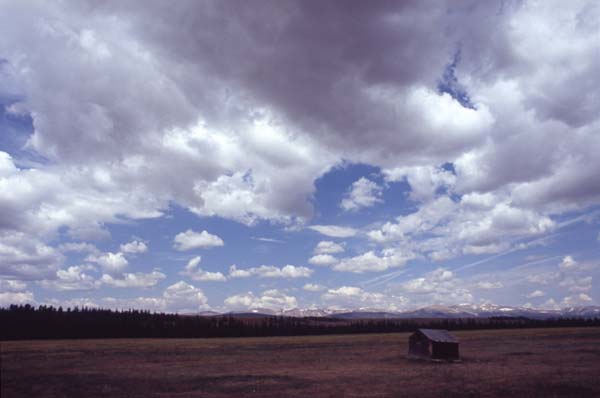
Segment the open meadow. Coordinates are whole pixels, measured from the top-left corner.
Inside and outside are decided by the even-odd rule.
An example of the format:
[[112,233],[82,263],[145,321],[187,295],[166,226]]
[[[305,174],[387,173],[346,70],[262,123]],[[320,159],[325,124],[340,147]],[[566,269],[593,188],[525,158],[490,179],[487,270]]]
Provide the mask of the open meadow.
[[432,363],[406,359],[408,334],[387,334],[215,339],[146,339],[19,341],[1,343],[1,394],[2,398],[21,397],[248,397],[470,397],[600,397],[600,328],[563,328],[551,329],[464,331],[454,333],[460,340],[462,363]]

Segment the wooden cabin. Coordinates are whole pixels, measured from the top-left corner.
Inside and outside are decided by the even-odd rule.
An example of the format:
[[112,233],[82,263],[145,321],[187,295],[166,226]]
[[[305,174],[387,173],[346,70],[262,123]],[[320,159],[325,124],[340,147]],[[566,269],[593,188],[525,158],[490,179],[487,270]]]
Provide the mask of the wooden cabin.
[[458,339],[446,330],[430,329],[419,329],[409,337],[409,358],[455,361],[460,360],[459,351],[459,343]]

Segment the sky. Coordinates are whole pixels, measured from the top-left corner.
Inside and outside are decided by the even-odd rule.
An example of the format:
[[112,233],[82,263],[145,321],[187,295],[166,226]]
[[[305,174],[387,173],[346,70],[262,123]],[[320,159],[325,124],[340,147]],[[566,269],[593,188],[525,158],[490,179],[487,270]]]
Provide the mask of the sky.
[[402,311],[430,305],[489,304],[551,309],[600,304],[600,47],[600,3],[596,1],[229,1],[0,1],[0,305],[18,304],[143,309],[168,312],[275,310],[302,308]]

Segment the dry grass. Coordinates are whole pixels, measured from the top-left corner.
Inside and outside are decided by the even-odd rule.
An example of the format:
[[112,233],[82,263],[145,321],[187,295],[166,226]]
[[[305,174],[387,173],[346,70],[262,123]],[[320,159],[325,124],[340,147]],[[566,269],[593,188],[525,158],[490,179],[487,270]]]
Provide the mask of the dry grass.
[[469,397],[600,397],[600,328],[570,328],[566,329],[550,329],[459,332],[463,362],[456,364],[441,364],[406,360],[407,334],[220,339],[132,340],[90,340],[1,342],[1,394],[3,398],[18,397],[232,397],[258,396],[263,397]]

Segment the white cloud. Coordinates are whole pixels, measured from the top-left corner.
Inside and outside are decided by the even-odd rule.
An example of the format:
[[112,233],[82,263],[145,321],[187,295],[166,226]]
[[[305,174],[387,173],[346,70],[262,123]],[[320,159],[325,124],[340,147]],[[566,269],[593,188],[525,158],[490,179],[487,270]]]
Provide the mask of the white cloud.
[[344,248],[343,244],[339,244],[335,242],[331,241],[320,241],[317,245],[314,250],[314,255],[325,254],[334,254],[344,252]]
[[558,286],[567,288],[569,292],[573,293],[582,292],[589,292],[592,288],[592,284],[593,276],[583,276],[579,277],[573,276],[563,276],[563,279],[559,281]]
[[564,297],[564,298],[561,303],[563,306],[570,307],[585,305],[588,305],[593,301],[591,297],[585,293],[578,293],[580,294]]
[[357,230],[349,227],[345,227],[332,225],[313,225],[308,227],[309,228],[322,234],[330,237],[341,238],[345,238],[354,236],[357,234]]
[[69,252],[94,253],[96,254],[100,252],[99,251],[96,246],[90,243],[82,242],[74,243],[76,242],[68,242],[70,243],[65,243],[58,246],[58,250],[64,253]]
[[224,301],[224,306],[230,310],[241,310],[266,309],[278,311],[296,308],[298,304],[296,298],[275,289],[264,291],[259,297],[250,292],[243,294],[234,295],[226,298]]
[[340,204],[341,208],[346,211],[356,211],[362,208],[371,207],[378,203],[384,202],[381,198],[382,194],[382,187],[367,178],[361,177],[360,179],[354,182]]
[[187,231],[177,234],[174,239],[174,243],[173,247],[177,250],[181,251],[185,251],[200,248],[207,248],[223,246],[224,244],[223,240],[216,235],[211,234],[204,230],[200,232],[196,232],[188,229]]
[[376,292],[370,292],[366,291],[361,288],[353,286],[343,286],[336,289],[328,289],[321,297],[323,301],[334,308],[347,309],[375,309],[393,311],[398,310],[406,304],[406,300],[403,296],[387,295]]
[[326,287],[318,284],[308,283],[303,286],[303,290],[311,292],[317,292],[321,291],[326,290]]
[[563,271],[572,270],[577,268],[578,264],[571,256],[565,256],[559,266],[559,268]]
[[331,254],[342,253],[344,250],[344,245],[342,244],[333,242],[329,240],[324,240],[319,242],[315,248],[314,253],[317,254]]
[[439,304],[447,304],[468,303],[473,301],[473,297],[470,291],[462,280],[458,278],[452,271],[442,268],[438,268],[420,277],[416,278],[400,283],[397,287],[405,294],[410,294],[414,304],[424,305]]
[[229,277],[234,278],[243,278],[253,276],[261,278],[303,278],[312,276],[313,270],[306,267],[290,265],[286,265],[281,268],[274,266],[263,265],[246,269],[238,269],[236,265],[231,265],[229,272]]
[[536,290],[526,295],[527,298],[534,298],[541,297],[545,296],[545,293],[543,291],[539,290]]
[[196,312],[210,309],[207,299],[202,290],[183,281],[179,281],[167,287],[160,296],[152,297],[146,297],[142,296],[129,298],[104,297],[95,301],[88,298],[76,298],[64,300],[51,300],[50,303],[54,305],[61,305],[67,307],[82,306],[95,308],[99,307],[117,309],[140,309],[161,312],[196,313]]
[[400,251],[392,249],[384,249],[380,256],[373,251],[369,251],[357,256],[339,259],[341,260],[332,266],[334,270],[338,271],[358,273],[369,272],[375,272],[384,271],[390,268],[400,267],[406,264],[406,262],[415,257],[410,253],[403,253]]
[[117,278],[107,274],[102,275],[101,282],[106,285],[117,288],[147,288],[155,286],[162,280],[167,277],[164,273],[157,271],[153,271],[150,273],[143,273],[139,272],[135,273],[125,273],[121,276]]
[[379,228],[371,230],[368,234],[369,239],[380,244],[389,244],[393,242],[408,243],[417,251],[435,261],[440,261],[466,254],[489,254],[502,252],[513,248],[520,239],[536,237],[546,234],[554,230],[556,224],[548,217],[533,211],[517,208],[497,197],[487,195],[472,194],[463,196],[458,203],[447,196],[441,196],[422,205],[416,212],[397,218],[396,222],[387,222]]
[[32,292],[27,291],[23,292],[0,292],[0,307],[7,307],[12,304],[18,305],[29,304],[35,305],[36,301]]
[[329,254],[319,254],[314,256],[313,256],[307,261],[311,264],[319,266],[326,266],[334,264],[338,262],[339,260],[335,257]]
[[87,265],[81,265],[79,266],[71,266],[66,269],[57,270],[55,279],[49,279],[41,281],[40,284],[43,288],[61,291],[90,290],[100,288],[101,282],[85,271],[92,271],[94,267]]
[[143,253],[147,251],[148,249],[147,244],[142,241],[137,240],[133,240],[133,241],[120,245],[120,248],[121,252],[131,254]]
[[401,181],[405,179],[411,187],[410,198],[416,201],[425,201],[433,199],[440,189],[452,187],[456,180],[456,176],[451,172],[438,167],[426,166],[414,166],[410,167],[401,167],[392,169],[384,170],[386,181],[391,182]]
[[28,284],[24,282],[19,280],[4,279],[0,279],[0,292],[16,292],[21,291],[26,289],[27,285]]
[[498,281],[494,282],[488,281],[481,281],[476,284],[476,288],[478,288],[484,290],[499,289],[505,286],[502,283]]
[[165,302],[164,307],[167,309],[176,309],[180,312],[184,312],[188,311],[193,312],[198,310],[207,309],[207,299],[202,290],[182,281],[180,281],[167,287],[162,295]]
[[86,257],[86,261],[92,262],[98,264],[102,269],[105,272],[112,275],[116,275],[123,272],[128,266],[128,261],[121,252],[114,253],[110,252],[107,252],[99,254],[91,254]]
[[226,276],[220,272],[211,272],[198,268],[201,261],[201,256],[196,256],[189,260],[184,270],[181,274],[189,276],[192,280],[197,281],[216,281],[223,282],[227,280]]
[[21,233],[4,233],[0,232],[0,276],[7,277],[16,277],[19,279],[41,279],[53,275],[64,260],[64,256],[54,248],[31,236]]

